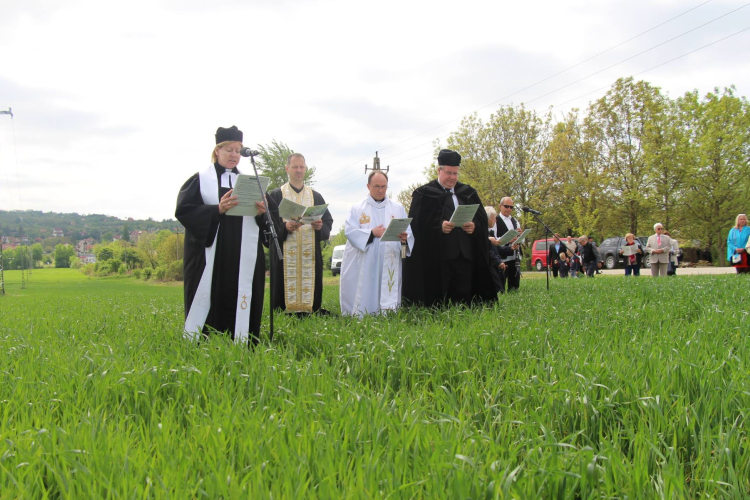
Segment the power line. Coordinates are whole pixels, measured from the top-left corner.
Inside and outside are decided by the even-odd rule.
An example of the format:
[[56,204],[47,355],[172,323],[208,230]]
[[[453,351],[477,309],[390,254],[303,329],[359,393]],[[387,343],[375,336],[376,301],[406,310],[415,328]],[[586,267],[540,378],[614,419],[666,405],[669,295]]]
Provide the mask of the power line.
[[[651,67],[647,69],[632,75],[633,77],[638,76],[679,59],[704,49],[708,47],[738,35],[746,31],[750,30],[750,26],[739,31],[693,50]],[[605,86],[564,102],[554,106],[562,106],[569,103],[587,96],[591,94],[599,92],[609,87],[610,86]]]
[[[633,76],[638,76],[692,54],[745,32],[750,30],[750,26],[732,34],[712,42],[663,62],[632,75]],[[555,107],[559,107],[587,96],[597,93],[610,87],[610,85],[607,85],[586,93],[564,102],[552,106]],[[427,153],[422,154],[396,163],[401,163],[407,161],[426,156],[429,154]],[[329,192],[334,192],[349,186],[351,183],[342,187],[334,189]]]
[[[542,83],[598,57],[610,51],[642,36],[699,8],[711,2],[713,0],[707,0],[671,18],[648,29],[624,41],[618,43],[565,69],[536,82],[510,94],[474,110],[468,114],[477,112]],[[379,149],[380,152],[384,151],[446,126],[454,122],[463,118],[466,114],[451,120],[401,141]],[[334,171],[318,180],[328,179],[342,171],[347,170],[361,162],[366,161],[370,157],[365,158],[340,169]],[[392,157],[410,150],[407,150],[390,156]],[[332,183],[330,182],[319,187],[323,187]]]
[[658,44],[645,50],[611,65],[565,85],[528,101],[526,103],[532,102],[540,99],[564,89],[589,78],[635,58],[673,41],[683,36],[699,29],[741,9],[747,7],[750,3],[750,2],[736,9],[714,19],[692,29]]
[[[742,6],[694,28],[632,56],[624,59],[601,70],[597,71],[575,81],[529,100],[524,103],[526,104],[541,99],[605,71],[668,43],[689,33],[701,28],[737,11],[750,5],[750,2]],[[703,49],[737,35],[749,29],[747,28],[688,52],[633,75],[636,76],[664,65]],[[605,86],[555,106],[561,106],[586,96],[600,91],[610,86]],[[421,157],[427,156],[428,152],[411,158],[411,160]],[[332,191],[336,191],[342,188],[337,188]],[[419,147],[428,143],[422,143]],[[392,164],[403,163],[401,161]]]

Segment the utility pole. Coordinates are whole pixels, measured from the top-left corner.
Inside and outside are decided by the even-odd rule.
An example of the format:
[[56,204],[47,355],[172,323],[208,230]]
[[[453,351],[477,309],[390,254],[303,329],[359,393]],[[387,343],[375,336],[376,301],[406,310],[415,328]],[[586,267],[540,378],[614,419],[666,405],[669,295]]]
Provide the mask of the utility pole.
[[[4,272],[3,266],[2,243],[2,232],[0,226],[0,295],[5,295]],[[10,115],[11,119],[13,119],[12,109],[8,108],[7,110],[0,110],[0,115],[6,114]]]

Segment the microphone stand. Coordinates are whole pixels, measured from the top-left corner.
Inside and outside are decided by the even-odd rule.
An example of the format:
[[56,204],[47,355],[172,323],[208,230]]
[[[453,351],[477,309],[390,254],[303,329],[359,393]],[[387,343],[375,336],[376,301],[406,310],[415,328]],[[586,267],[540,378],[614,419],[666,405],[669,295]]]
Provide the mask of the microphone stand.
[[266,237],[271,239],[273,243],[268,245],[270,253],[270,297],[269,304],[270,314],[269,337],[269,342],[273,340],[274,328],[274,312],[272,303],[274,294],[274,281],[276,261],[278,255],[278,260],[282,260],[283,258],[276,231],[270,215],[270,212],[266,198],[266,194],[263,190],[254,158],[254,151],[251,151],[249,157],[254,170],[259,189],[262,195],[262,201],[265,208],[266,221],[267,229],[263,232]]
[[550,267],[548,247],[548,239],[549,234],[555,234],[539,217],[537,214],[532,211],[528,210],[523,210],[527,213],[530,213],[534,217],[536,221],[542,225],[545,229],[545,248],[547,255],[547,270],[546,268],[547,291],[549,291],[549,275]]

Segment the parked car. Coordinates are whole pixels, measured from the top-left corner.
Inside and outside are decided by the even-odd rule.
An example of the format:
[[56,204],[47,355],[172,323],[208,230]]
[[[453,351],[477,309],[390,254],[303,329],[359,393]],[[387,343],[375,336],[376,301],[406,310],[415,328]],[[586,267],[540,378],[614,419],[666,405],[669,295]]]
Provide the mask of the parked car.
[[[598,246],[603,262],[603,266],[607,269],[612,269],[625,266],[625,258],[619,254],[619,250],[625,242],[625,237],[611,237],[606,239]],[[641,244],[644,254],[641,266],[644,268],[650,268],[650,256],[645,249],[648,237],[639,236],[637,238]]]
[[[544,270],[547,266],[548,248],[554,245],[554,239],[546,239],[547,245],[545,245],[545,239],[541,239],[533,241],[532,250],[532,255],[531,262],[534,268],[538,271]],[[576,243],[578,238],[573,238]],[[564,245],[565,240],[561,241]]]
[[346,245],[339,245],[335,246],[332,254],[331,267],[331,271],[333,276],[340,275],[341,271],[341,267],[342,261],[343,256]]

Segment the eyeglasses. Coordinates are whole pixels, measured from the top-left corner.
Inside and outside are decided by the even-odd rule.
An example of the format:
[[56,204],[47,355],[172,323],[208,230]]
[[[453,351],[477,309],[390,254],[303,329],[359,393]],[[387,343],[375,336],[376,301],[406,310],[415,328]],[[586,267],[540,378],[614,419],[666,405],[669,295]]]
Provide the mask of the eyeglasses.
[[665,228],[659,227],[655,229],[658,231],[661,230],[665,230],[663,229]]
[[512,209],[514,208],[514,205],[501,205],[505,208]]

